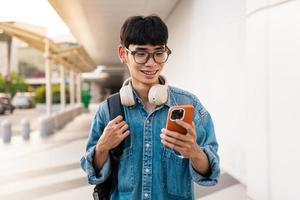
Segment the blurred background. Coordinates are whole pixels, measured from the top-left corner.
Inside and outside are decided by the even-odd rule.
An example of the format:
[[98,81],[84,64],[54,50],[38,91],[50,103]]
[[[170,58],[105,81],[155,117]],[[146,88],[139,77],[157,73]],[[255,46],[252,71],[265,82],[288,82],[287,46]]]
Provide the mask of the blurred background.
[[300,131],[300,0],[294,0],[138,0],[123,1],[119,0],[9,0],[0,0],[0,159],[0,199],[37,199],[41,200],[68,199],[90,199],[93,187],[88,185],[85,175],[79,165],[79,159],[83,155],[91,121],[99,103],[109,95],[118,91],[129,74],[125,66],[121,65],[117,53],[120,28],[127,16],[157,14],[165,21],[169,29],[168,47],[173,51],[162,74],[168,77],[168,84],[194,92],[212,116],[219,145],[222,172],[219,185],[211,188],[205,188],[195,185],[196,198],[206,200],[219,199],[238,200],[242,199],[261,200],[299,200],[300,160],[298,156],[299,151]]

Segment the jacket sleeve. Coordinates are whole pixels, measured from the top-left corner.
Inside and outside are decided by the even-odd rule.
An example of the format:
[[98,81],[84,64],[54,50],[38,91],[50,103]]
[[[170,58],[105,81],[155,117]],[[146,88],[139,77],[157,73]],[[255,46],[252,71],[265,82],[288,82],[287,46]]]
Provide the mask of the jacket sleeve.
[[197,134],[197,143],[204,152],[207,155],[210,167],[210,172],[211,172],[209,176],[204,176],[197,172],[192,166],[191,161],[189,167],[191,176],[193,181],[200,185],[207,186],[212,186],[217,184],[220,175],[219,158],[217,153],[218,149],[218,144],[215,135],[214,127],[212,119],[210,115],[200,103],[198,100],[196,107],[195,105],[196,109],[194,120],[195,125]]
[[82,169],[86,172],[88,179],[89,184],[95,185],[103,182],[109,177],[111,170],[110,158],[108,157],[103,166],[100,170],[96,170],[93,164],[93,159],[95,152],[96,145],[105,127],[109,120],[108,119],[108,110],[106,101],[101,104],[92,121],[89,135],[86,147],[86,151],[80,161]]

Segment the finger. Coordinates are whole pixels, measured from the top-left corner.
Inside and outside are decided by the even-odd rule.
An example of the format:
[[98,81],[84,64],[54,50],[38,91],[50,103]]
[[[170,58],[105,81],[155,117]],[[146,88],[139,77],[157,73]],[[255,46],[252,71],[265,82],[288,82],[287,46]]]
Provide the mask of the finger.
[[127,131],[123,133],[121,137],[122,137],[122,141],[123,140],[130,134],[130,131],[128,129]]
[[161,139],[161,141],[163,144],[163,145],[172,149],[174,148],[174,144],[171,143],[165,140]]
[[119,122],[119,123],[115,125],[115,128],[118,130],[122,128],[120,127],[122,127],[127,123],[124,121],[123,121]]
[[162,129],[162,133],[163,133],[171,137],[184,141],[186,141],[186,136],[187,135],[176,132],[166,129]]
[[193,135],[197,136],[196,132],[195,125],[194,121],[193,123],[192,121],[192,126],[193,130],[195,130],[195,131],[193,131],[192,130]]
[[120,132],[123,133],[128,129],[128,125],[126,123],[120,128]]
[[192,132],[194,130],[193,126],[188,123],[181,120],[176,120],[176,123],[181,126],[187,130],[187,132]]
[[116,124],[120,123],[123,119],[124,118],[120,115],[118,115],[118,116],[109,122],[109,123],[114,124]]
[[169,142],[165,140],[161,140],[161,141],[163,144],[165,146],[177,151],[177,152],[181,153],[184,149],[181,147],[175,144]]
[[164,134],[162,134],[160,135],[161,139],[162,139],[168,142],[169,143],[171,143],[177,146],[184,147],[185,145],[185,143],[183,141],[175,139],[175,138],[168,136]]

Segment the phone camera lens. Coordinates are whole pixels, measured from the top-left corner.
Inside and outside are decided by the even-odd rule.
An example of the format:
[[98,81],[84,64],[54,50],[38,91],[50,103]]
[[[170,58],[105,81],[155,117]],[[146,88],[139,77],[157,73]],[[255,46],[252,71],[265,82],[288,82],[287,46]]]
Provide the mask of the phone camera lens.
[[184,114],[184,110],[182,109],[174,109],[171,114],[171,119],[174,120],[178,119],[181,120],[183,118]]

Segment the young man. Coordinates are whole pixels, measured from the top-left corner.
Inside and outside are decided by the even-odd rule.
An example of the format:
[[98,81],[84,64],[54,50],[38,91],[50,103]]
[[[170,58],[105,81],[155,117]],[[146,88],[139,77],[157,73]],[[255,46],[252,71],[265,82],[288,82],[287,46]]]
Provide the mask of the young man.
[[[119,160],[118,179],[118,184],[112,195],[111,200],[133,200],[147,199],[156,200],[182,199],[190,200],[194,199],[193,182],[207,186],[215,185],[218,181],[220,171],[219,167],[218,146],[215,136],[213,123],[209,113],[201,104],[196,96],[186,91],[167,85],[165,79],[160,75],[171,52],[167,45],[168,34],[167,25],[157,16],[134,16],[127,19],[121,29],[120,35],[121,43],[118,49],[120,60],[127,65],[131,76],[124,84],[120,91],[126,123],[120,115],[110,122],[109,117],[107,101],[101,103],[92,123],[85,156],[81,159],[81,164],[88,176],[89,184],[99,184],[108,178],[111,169],[109,151],[119,145],[127,136],[131,138],[131,145],[125,148]],[[188,105],[194,105],[195,110],[193,125],[177,120],[178,124],[187,130],[187,135],[165,129],[169,106],[177,105]]]

